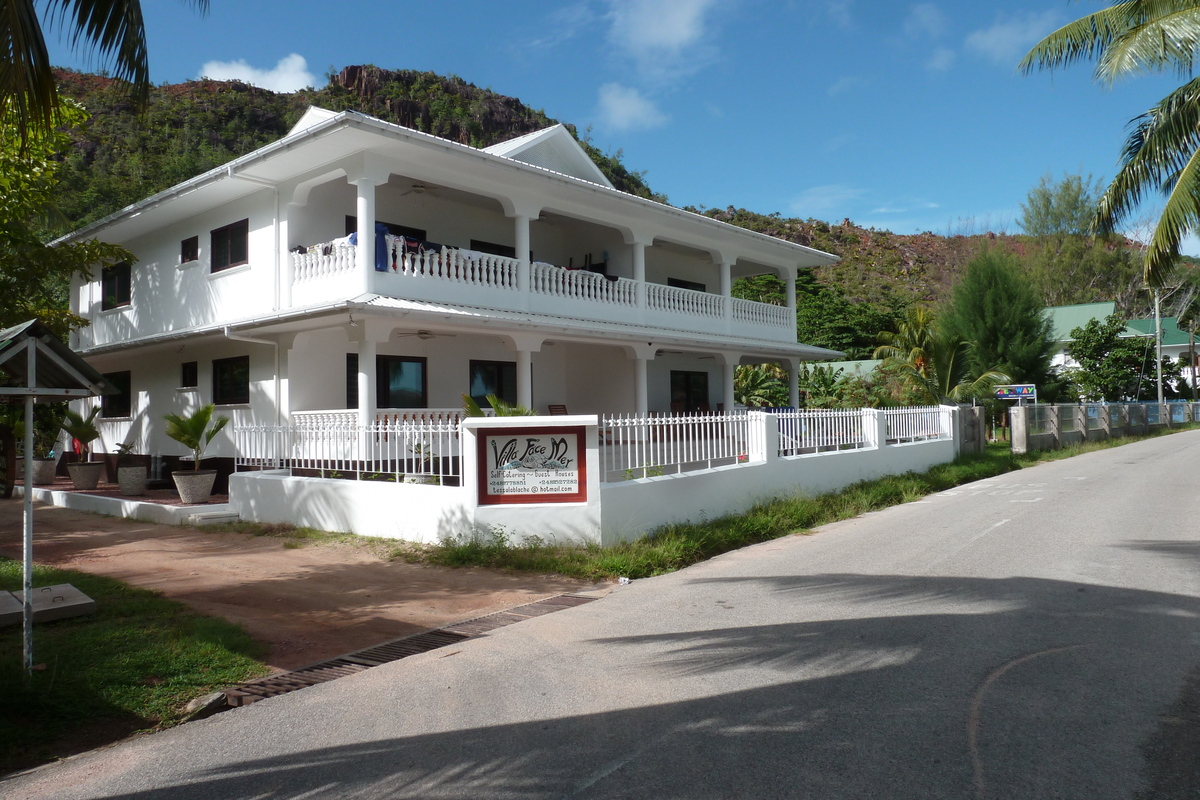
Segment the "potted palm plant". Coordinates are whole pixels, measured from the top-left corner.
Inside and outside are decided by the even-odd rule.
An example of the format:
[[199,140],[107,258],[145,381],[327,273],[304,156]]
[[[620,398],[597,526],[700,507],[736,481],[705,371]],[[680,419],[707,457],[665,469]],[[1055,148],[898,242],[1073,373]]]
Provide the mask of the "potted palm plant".
[[[58,456],[53,452],[57,442],[58,430],[43,424],[41,420],[35,420],[34,430],[33,473],[33,485],[53,485],[58,460]],[[17,419],[12,424],[15,439],[20,442],[24,442],[25,430],[23,419]],[[23,464],[14,464],[16,475],[23,476]]]
[[212,418],[216,406],[211,403],[201,407],[188,416],[169,414],[164,417],[167,424],[166,434],[192,451],[193,459],[193,471],[176,471],[171,473],[182,502],[186,504],[207,503],[216,477],[216,470],[200,470],[204,450],[229,421],[227,417]]
[[69,408],[64,411],[64,418],[61,424],[61,429],[78,442],[80,447],[80,461],[68,463],[67,468],[75,490],[86,490],[95,489],[105,464],[101,461],[90,460],[92,442],[101,435],[94,421],[100,410],[100,406],[95,406],[86,417]]
[[145,494],[147,479],[146,468],[144,464],[130,463],[129,459],[133,456],[133,443],[118,443],[115,450],[117,464],[118,486],[121,494],[127,496],[136,496]]

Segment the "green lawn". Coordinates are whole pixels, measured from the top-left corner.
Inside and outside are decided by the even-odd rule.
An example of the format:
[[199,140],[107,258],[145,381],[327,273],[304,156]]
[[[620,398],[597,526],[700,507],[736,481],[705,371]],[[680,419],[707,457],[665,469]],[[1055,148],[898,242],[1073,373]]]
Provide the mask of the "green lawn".
[[[183,708],[192,698],[267,673],[267,667],[255,659],[266,651],[238,626],[196,613],[153,592],[132,588],[118,581],[77,572],[35,567],[34,587],[70,583],[97,602],[96,614],[34,625],[34,671],[27,681],[23,668],[21,624],[0,627],[0,774],[95,746],[134,731],[169,726],[184,719]],[[22,581],[20,562],[0,558],[0,589],[20,591]]]

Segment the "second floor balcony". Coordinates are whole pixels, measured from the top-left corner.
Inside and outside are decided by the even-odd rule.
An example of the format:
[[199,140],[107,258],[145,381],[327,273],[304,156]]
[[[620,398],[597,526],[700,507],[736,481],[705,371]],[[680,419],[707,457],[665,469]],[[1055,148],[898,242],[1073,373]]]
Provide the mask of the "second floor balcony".
[[296,307],[361,290],[389,297],[628,325],[787,342],[795,341],[795,313],[792,308],[675,286],[538,261],[524,262],[516,258],[445,246],[428,246],[405,236],[382,235],[383,245],[370,268],[363,270],[357,258],[357,246],[345,237],[291,253],[291,304]]

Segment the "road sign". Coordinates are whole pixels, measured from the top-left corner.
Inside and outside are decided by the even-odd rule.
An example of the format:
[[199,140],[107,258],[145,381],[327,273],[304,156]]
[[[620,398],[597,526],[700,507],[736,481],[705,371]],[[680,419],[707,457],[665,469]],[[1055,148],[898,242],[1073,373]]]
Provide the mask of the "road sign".
[[995,388],[995,396],[997,399],[1036,402],[1037,398],[1037,394],[1036,385],[1030,384],[1022,384],[1018,385],[997,385]]

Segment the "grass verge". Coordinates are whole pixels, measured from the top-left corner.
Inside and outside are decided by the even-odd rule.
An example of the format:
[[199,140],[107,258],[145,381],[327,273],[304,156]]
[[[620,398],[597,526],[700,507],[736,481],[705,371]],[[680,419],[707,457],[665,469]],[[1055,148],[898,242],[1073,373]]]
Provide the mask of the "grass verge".
[[[257,660],[266,650],[237,625],[196,613],[181,604],[108,578],[83,573],[35,566],[34,587],[70,583],[97,602],[97,611],[91,615],[35,624],[33,642],[35,670],[27,681],[23,667],[23,633],[18,623],[0,629],[0,774],[86,750],[136,731],[168,727],[185,719],[184,706],[195,697],[266,673],[268,668]],[[21,562],[0,558],[0,590],[21,591]]]
[[484,536],[452,540],[426,547],[420,555],[423,562],[451,566],[477,566],[522,571],[553,573],[589,579],[618,577],[641,578],[671,572],[731,550],[791,534],[808,532],[815,527],[917,499],[961,485],[1003,474],[1045,461],[1056,460],[1198,427],[1191,424],[1142,436],[1073,445],[1060,450],[1014,455],[1007,443],[990,444],[984,454],[963,457],[920,474],[910,473],[857,483],[837,492],[811,497],[785,497],[763,503],[743,513],[706,521],[665,526],[642,539],[608,547],[592,545],[584,547],[548,544],[535,535],[518,540],[504,531],[493,531]]

